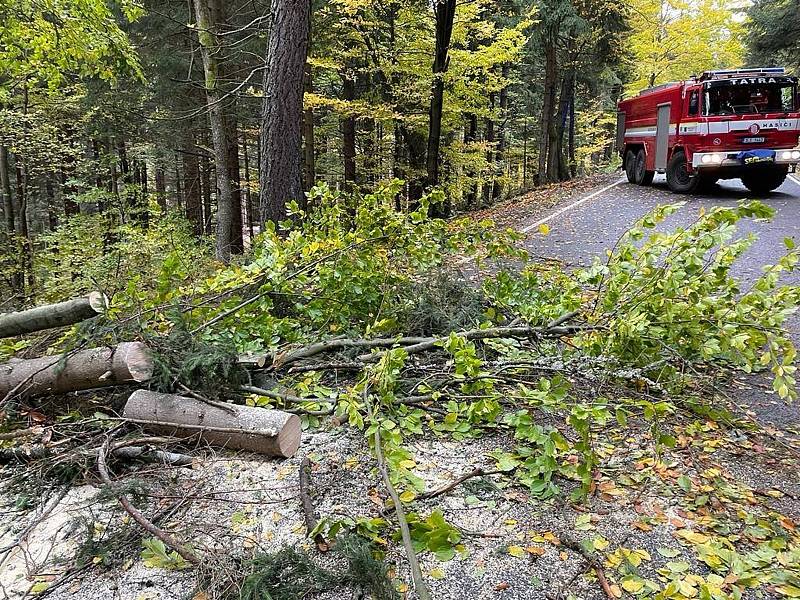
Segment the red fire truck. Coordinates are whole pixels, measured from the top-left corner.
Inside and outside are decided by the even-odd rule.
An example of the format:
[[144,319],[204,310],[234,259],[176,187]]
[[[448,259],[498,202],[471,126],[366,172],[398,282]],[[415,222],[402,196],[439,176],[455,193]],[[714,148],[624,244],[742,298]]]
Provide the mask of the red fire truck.
[[794,172],[800,160],[800,100],[798,96],[798,78],[787,76],[783,68],[761,68],[729,71],[711,71],[683,82],[665,84],[646,90],[618,104],[617,143],[628,180],[638,185],[650,185],[655,173],[665,173],[670,190],[680,193],[689,193],[720,179],[740,178],[745,186],[754,193],[765,194],[780,186],[790,170]]

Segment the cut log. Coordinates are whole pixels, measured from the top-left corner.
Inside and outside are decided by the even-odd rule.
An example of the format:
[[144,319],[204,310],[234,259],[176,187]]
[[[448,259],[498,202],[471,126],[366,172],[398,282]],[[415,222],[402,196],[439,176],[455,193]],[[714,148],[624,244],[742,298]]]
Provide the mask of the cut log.
[[93,348],[68,354],[66,358],[62,355],[15,361],[0,365],[0,399],[13,392],[30,396],[62,393],[129,383],[140,383],[146,381],[152,377],[154,366],[152,357],[146,345],[140,342],[125,342],[115,347]]
[[106,310],[108,303],[107,299],[101,292],[93,292],[85,297],[55,304],[41,306],[18,312],[0,314],[0,338],[10,337],[27,334],[43,330],[72,325],[96,316]]
[[300,442],[301,420],[297,415],[275,410],[235,405],[231,405],[232,413],[192,398],[143,390],[137,390],[131,394],[124,409],[123,418],[142,425],[155,433],[184,437],[197,436],[211,444],[231,449],[240,449],[273,456],[290,457],[298,450]]

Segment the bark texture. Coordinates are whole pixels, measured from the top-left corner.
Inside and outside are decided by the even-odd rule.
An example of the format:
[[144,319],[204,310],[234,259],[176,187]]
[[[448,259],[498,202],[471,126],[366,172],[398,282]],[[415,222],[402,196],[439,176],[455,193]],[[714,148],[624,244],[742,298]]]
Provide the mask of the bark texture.
[[212,15],[219,12],[217,6],[218,0],[194,0],[199,39],[204,66],[206,95],[209,108],[209,121],[212,137],[217,189],[217,220],[215,250],[217,258],[225,263],[230,262],[233,227],[232,187],[229,175],[228,146],[226,136],[226,128],[222,92],[218,81],[220,72],[218,57],[221,49]]
[[428,183],[433,186],[439,185],[439,156],[441,136],[441,127],[443,107],[444,77],[449,65],[449,51],[456,9],[456,0],[436,0],[434,6],[436,22],[435,32],[436,36],[435,53],[433,64],[433,79],[431,100],[429,112],[429,130],[427,150],[427,165]]
[[228,448],[245,450],[273,456],[290,457],[298,450],[301,434],[301,421],[297,415],[275,410],[235,405],[229,405],[229,411],[192,398],[137,389],[130,397],[123,412],[124,418],[143,425],[152,431],[182,437],[197,436],[211,444]]
[[56,394],[128,383],[140,383],[146,381],[152,377],[154,366],[151,354],[146,346],[139,342],[126,342],[114,347],[93,348],[72,353],[67,356],[51,356],[28,360],[19,360],[0,365],[0,398],[11,392],[32,396]]
[[307,57],[310,21],[310,0],[274,0],[271,7],[270,34],[266,60],[266,71],[264,83],[264,99],[262,112],[260,182],[260,214],[262,223],[282,221],[286,218],[286,204],[293,199],[301,203],[303,199],[301,176],[302,148],[301,130],[303,107],[303,74]]
[[[342,146],[344,169],[344,179],[348,188],[352,188],[356,178],[356,119],[353,114],[349,114],[343,118],[341,125],[342,129]],[[354,101],[356,97],[355,91],[355,81],[353,77],[352,72],[349,70],[341,74],[343,85],[342,92],[343,99],[348,102]]]
[[[303,137],[304,141],[303,152],[303,177],[304,191],[310,191],[316,182],[315,159],[315,133],[314,112],[312,108],[309,108],[304,111],[303,122]],[[304,87],[305,93],[313,93],[313,72],[310,64],[306,64],[304,79]]]
[[0,315],[0,338],[11,337],[49,329],[71,325],[96,316],[106,309],[108,301],[101,292],[93,292],[85,297],[55,304],[39,306],[28,310]]
[[195,140],[194,133],[191,129],[185,135],[183,153],[183,166],[185,182],[185,214],[192,227],[194,234],[198,236],[202,235],[203,231],[201,184],[198,150]]

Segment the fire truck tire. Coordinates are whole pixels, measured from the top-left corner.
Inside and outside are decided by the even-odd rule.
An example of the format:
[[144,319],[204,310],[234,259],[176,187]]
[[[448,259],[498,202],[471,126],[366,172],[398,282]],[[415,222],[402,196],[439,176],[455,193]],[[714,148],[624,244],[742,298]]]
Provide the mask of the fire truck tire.
[[694,192],[700,183],[700,177],[696,174],[693,175],[689,173],[687,159],[685,153],[681,150],[677,150],[673,155],[668,164],[666,174],[667,182],[669,187],[673,192],[685,194]]
[[784,169],[775,169],[777,170],[757,171],[743,175],[741,179],[743,184],[754,194],[767,194],[773,191],[782,185],[786,178],[788,170]]
[[646,170],[646,157],[644,149],[640,149],[636,156],[634,168],[634,182],[639,185],[643,186],[647,186],[651,184],[655,175],[654,171],[650,171]]
[[635,163],[636,157],[632,150],[629,150],[625,153],[624,168],[628,183],[635,183]]

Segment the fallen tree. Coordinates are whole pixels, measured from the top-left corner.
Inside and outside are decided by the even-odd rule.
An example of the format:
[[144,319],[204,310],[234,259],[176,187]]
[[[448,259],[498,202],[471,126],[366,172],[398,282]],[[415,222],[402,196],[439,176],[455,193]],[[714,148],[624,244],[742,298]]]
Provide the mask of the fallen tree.
[[280,411],[244,406],[232,405],[226,410],[194,398],[137,389],[129,398],[123,413],[124,418],[154,432],[181,437],[197,436],[208,443],[226,448],[246,450],[272,456],[290,457],[299,449],[301,419],[296,415]]
[[75,324],[103,313],[107,309],[108,299],[100,292],[91,292],[88,296],[54,304],[35,307],[27,310],[4,314],[0,314],[0,338],[12,337]]
[[55,394],[130,383],[141,383],[151,379],[154,369],[154,364],[151,354],[146,345],[140,342],[126,342],[113,347],[94,348],[72,352],[62,355],[15,361],[0,365],[0,398],[15,394],[23,394],[27,396],[36,396],[48,394]]

